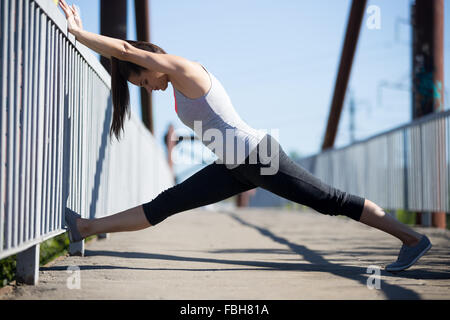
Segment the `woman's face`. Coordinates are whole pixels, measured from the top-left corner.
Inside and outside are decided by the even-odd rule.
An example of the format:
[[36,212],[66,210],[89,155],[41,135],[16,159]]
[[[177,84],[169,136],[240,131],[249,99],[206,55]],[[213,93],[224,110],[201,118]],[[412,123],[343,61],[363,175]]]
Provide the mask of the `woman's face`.
[[160,90],[165,91],[168,85],[169,79],[168,75],[163,73],[149,70],[143,70],[138,74],[132,73],[127,80],[137,86],[144,87],[150,94],[154,90]]

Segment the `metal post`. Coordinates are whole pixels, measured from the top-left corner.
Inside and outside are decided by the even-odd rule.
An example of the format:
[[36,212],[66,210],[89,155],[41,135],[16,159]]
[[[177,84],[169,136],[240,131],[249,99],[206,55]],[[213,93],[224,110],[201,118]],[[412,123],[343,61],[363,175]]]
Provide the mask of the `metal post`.
[[[444,0],[416,0],[411,8],[412,34],[413,41],[412,46],[412,113],[413,120],[433,112],[440,112],[444,111],[444,82],[443,76],[444,52],[443,48],[444,18]],[[418,218],[423,224],[424,220],[428,220],[434,227],[442,228],[446,228],[446,217],[445,212],[433,212],[431,218],[424,219],[420,219],[420,212]],[[445,129],[438,131],[435,138],[441,141],[441,146],[445,145]],[[440,178],[445,174],[438,172],[437,191],[439,197]],[[435,168],[440,168],[439,163],[437,163]]]
[[[135,0],[135,10],[136,26],[137,40],[142,41],[150,42],[150,34],[149,5],[148,0]],[[145,126],[149,129],[152,134],[154,133],[153,123],[152,102],[152,95],[147,92],[145,88],[140,88],[141,100],[141,106],[142,120]]]
[[[101,15],[101,34],[107,36],[124,40],[127,39],[127,0],[101,0],[100,17]],[[73,244],[73,254],[84,256],[84,240],[79,243]],[[100,60],[102,64],[109,73],[111,73],[110,59],[108,59],[102,56]],[[96,236],[100,239],[107,239],[109,238],[108,234],[99,234]]]
[[69,245],[69,255],[74,256],[84,256],[85,248],[85,240],[80,240],[82,241],[71,243]]
[[[101,34],[107,36],[122,39],[127,39],[127,0],[101,0],[101,8],[100,12],[101,20]],[[102,64],[109,73],[111,72],[110,67],[110,60],[102,56],[101,56],[100,60]]]
[[347,26],[345,38],[341,55],[340,62],[335,84],[334,92],[325,135],[322,147],[322,150],[332,147],[334,144],[339,122],[346,91],[351,70],[355,51],[358,40],[360,28],[364,14],[367,0],[353,0]]
[[39,278],[39,261],[40,245],[39,243],[17,254],[16,267],[16,281],[19,283],[23,283],[31,285],[37,285]]

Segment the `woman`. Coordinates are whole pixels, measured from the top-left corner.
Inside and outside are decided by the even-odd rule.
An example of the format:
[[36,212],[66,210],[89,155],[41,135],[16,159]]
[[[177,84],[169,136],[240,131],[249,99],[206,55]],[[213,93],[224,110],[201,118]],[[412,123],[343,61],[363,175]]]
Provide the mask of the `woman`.
[[[403,243],[397,261],[385,267],[389,271],[400,271],[409,267],[431,248],[431,243],[425,235],[420,234],[388,215],[378,206],[369,200],[342,191],[327,185],[290,159],[272,136],[252,128],[243,121],[235,111],[225,90],[215,76],[202,65],[178,56],[169,54],[154,44],[121,40],[91,33],[83,30],[81,20],[75,8],[67,5],[65,1],[61,0],[60,5],[66,16],[69,30],[78,41],[106,57],[111,58],[112,67],[111,74],[114,111],[111,131],[118,139],[125,113],[128,109],[129,97],[127,81],[147,89],[150,93],[154,90],[166,90],[170,81],[174,89],[175,110],[182,122],[195,131],[205,145],[214,151],[220,160],[210,164],[181,183],[163,191],[152,201],[110,216],[98,219],[81,219],[80,215],[68,210],[66,216],[71,241],[79,241],[88,236],[103,233],[140,230],[157,224],[173,214],[216,202],[259,186],[287,199],[306,205],[323,214],[334,215],[344,215],[397,237]],[[218,144],[217,138],[225,139]],[[210,134],[201,134],[204,129]],[[211,132],[217,133],[213,139]],[[233,159],[228,162],[230,153]],[[216,143],[205,144],[211,140]]]

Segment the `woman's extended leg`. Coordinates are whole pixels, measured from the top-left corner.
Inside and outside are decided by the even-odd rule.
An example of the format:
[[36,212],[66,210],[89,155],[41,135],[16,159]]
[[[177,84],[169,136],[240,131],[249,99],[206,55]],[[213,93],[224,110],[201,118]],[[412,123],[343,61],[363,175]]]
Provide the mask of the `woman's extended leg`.
[[364,208],[359,221],[362,223],[386,232],[401,240],[405,245],[409,246],[413,246],[417,244],[420,240],[422,236],[421,234],[416,232],[411,228],[403,224],[393,217],[385,213],[382,208],[377,205],[373,202],[365,198]]
[[413,230],[387,214],[378,206],[370,200],[342,191],[325,183],[300,166],[287,156],[281,147],[275,141],[274,145],[278,145],[278,151],[277,159],[278,171],[272,175],[261,175],[261,167],[271,167],[270,163],[266,165],[256,164],[245,164],[232,170],[234,174],[242,176],[248,181],[256,185],[287,199],[307,206],[321,213],[329,215],[345,215],[353,219],[386,232],[401,240],[406,246],[412,246],[418,243],[422,235]]
[[140,230],[157,224],[173,214],[195,208],[214,203],[228,198],[236,194],[255,188],[256,186],[240,180],[231,174],[224,164],[220,164],[213,162],[197,172],[184,181],[163,191],[151,201],[127,210],[106,217],[95,219],[77,219],[77,225],[78,229],[83,238],[95,234],[103,233]]
[[112,215],[95,219],[77,219],[77,226],[82,237],[85,238],[92,235],[112,232],[135,231],[150,227],[151,225],[146,218],[144,212],[142,205],[137,206]]

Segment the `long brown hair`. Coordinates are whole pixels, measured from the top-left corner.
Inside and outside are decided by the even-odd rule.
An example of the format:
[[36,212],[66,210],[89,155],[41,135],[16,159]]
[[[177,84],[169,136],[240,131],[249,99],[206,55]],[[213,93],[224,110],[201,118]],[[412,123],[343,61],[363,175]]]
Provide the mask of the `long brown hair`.
[[[114,132],[114,134],[119,141],[120,130],[123,130],[124,119],[125,113],[128,113],[128,118],[130,118],[129,99],[128,79],[131,74],[135,74],[139,75],[145,68],[136,64],[126,61],[120,60],[114,57],[111,57],[111,83],[113,106],[113,117],[110,132],[110,138]],[[164,54],[166,53],[163,49],[156,45],[145,41],[141,41],[125,40],[130,44],[137,48],[151,52]]]

